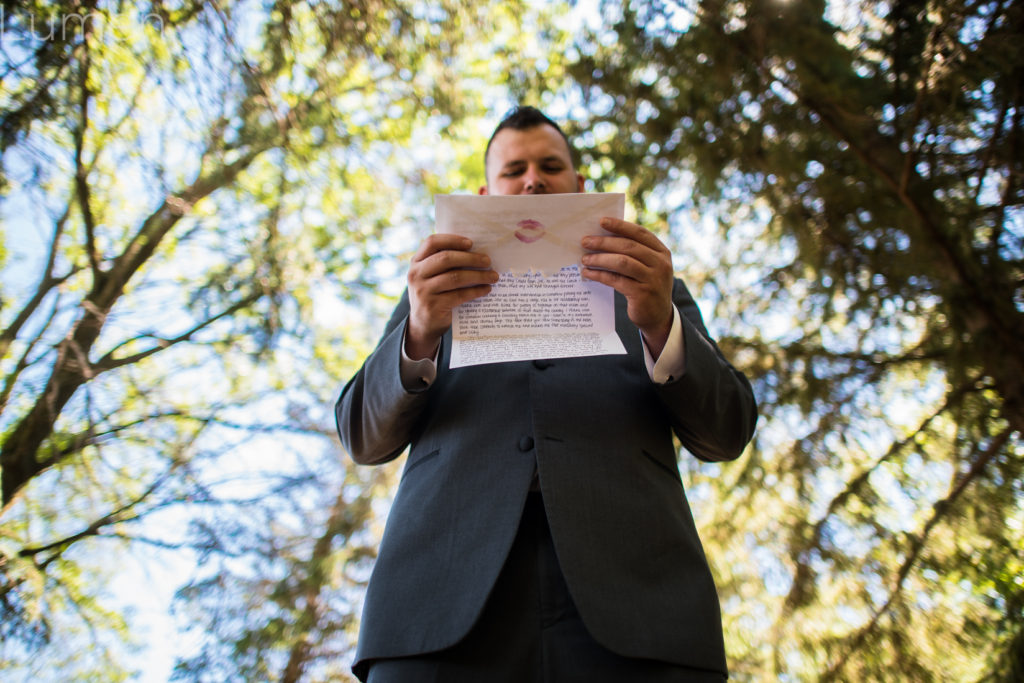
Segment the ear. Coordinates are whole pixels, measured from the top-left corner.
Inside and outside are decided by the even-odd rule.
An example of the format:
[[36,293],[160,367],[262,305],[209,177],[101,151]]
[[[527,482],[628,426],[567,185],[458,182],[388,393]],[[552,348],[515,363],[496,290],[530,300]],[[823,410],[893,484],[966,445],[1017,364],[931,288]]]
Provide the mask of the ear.
[[583,175],[577,172],[577,178],[578,192],[584,192],[585,184]]
[[478,194],[481,195],[488,195],[487,187],[486,185],[479,187]]

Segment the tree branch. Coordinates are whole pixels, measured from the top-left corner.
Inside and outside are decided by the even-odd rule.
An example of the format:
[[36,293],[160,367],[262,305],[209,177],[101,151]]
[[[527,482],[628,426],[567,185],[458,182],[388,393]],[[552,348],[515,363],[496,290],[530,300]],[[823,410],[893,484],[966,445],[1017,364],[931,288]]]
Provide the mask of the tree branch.
[[0,449],[0,493],[3,509],[7,508],[16,493],[44,468],[38,456],[41,445],[52,432],[54,423],[66,404],[81,385],[93,378],[95,373],[87,358],[105,323],[107,314],[120,297],[130,279],[155,252],[160,242],[194,203],[232,182],[261,153],[272,145],[265,141],[231,163],[199,176],[190,186],[176,196],[168,196],[160,207],[146,219],[122,253],[105,274],[102,288],[92,290],[82,302],[82,313],[58,348],[58,356],[45,389],[25,416],[15,424]]
[[[64,551],[74,543],[88,537],[99,535],[100,531],[110,525],[125,521],[134,517],[133,508],[150,496],[167,480],[169,476],[178,466],[176,462],[165,472],[160,476],[140,495],[121,506],[94,521],[80,531],[67,537],[38,546],[29,546],[21,549],[18,553],[19,557],[32,559],[39,569],[43,570],[52,562],[60,557]],[[41,561],[35,561],[36,555],[52,552],[50,555]]]
[[122,432],[136,426],[155,420],[173,417],[191,417],[179,411],[169,411],[149,415],[124,423],[112,426],[102,431],[96,432],[91,429],[66,438],[70,444],[48,458],[43,462],[50,464],[60,461],[90,446],[100,444]]
[[812,580],[811,571],[807,555],[813,549],[821,549],[821,541],[826,524],[851,497],[858,495],[873,473],[881,466],[895,457],[908,446],[937,419],[958,405],[967,394],[977,390],[976,380],[970,380],[948,394],[942,406],[922,420],[914,431],[903,439],[892,443],[886,453],[880,457],[869,467],[863,470],[847,484],[843,491],[831,499],[826,511],[813,526],[811,535],[801,547],[793,550],[792,554],[797,560],[793,583],[784,603],[782,620],[786,619],[799,607],[806,592],[805,584]]
[[2,414],[22,372],[30,366],[34,361],[30,361],[29,358],[36,346],[42,339],[57,315],[59,308],[59,297],[48,316],[34,337],[28,343],[13,369],[5,374],[3,388],[0,392],[0,414]]
[[[232,315],[261,299],[262,293],[253,293],[212,317],[200,322],[184,333],[174,338],[157,338],[154,346],[146,350],[118,358],[113,356],[114,351],[124,344],[120,344],[97,361],[91,366],[97,374],[128,365],[137,363],[155,354],[179,343],[190,340],[195,334],[219,320]],[[143,338],[136,337],[128,342]]]
[[913,537],[910,550],[896,574],[896,581],[885,603],[877,609],[869,622],[862,628],[848,645],[840,658],[822,677],[822,681],[836,680],[851,657],[864,643],[867,638],[877,627],[880,620],[889,610],[901,594],[904,582],[926,546],[929,536],[935,526],[953,510],[955,502],[969,485],[983,472],[986,467],[1000,452],[1015,432],[1015,428],[1011,426],[1006,428],[992,440],[988,447],[959,480],[955,480],[948,496],[933,505],[933,512],[920,533]]
[[92,22],[84,21],[82,26],[83,36],[82,41],[75,50],[80,53],[79,80],[78,125],[74,133],[75,190],[78,204],[84,225],[86,242],[85,249],[93,276],[93,289],[98,289],[101,285],[103,275],[96,246],[95,233],[95,221],[92,211],[87,169],[84,159],[84,147],[89,128],[89,108],[91,99],[88,82],[91,59],[89,45],[92,29]]
[[100,308],[107,310],[114,304],[133,275],[155,252],[161,241],[181,218],[189,212],[196,203],[218,189],[231,183],[263,152],[272,147],[270,143],[255,145],[233,162],[220,167],[214,171],[200,175],[191,185],[175,195],[168,195],[157,209],[146,219],[108,271],[105,286],[93,299]]
[[81,269],[73,267],[64,275],[56,278],[53,274],[60,240],[70,212],[69,205],[55,223],[54,231],[42,276],[31,299],[27,302],[9,326],[0,333],[0,360],[5,357],[12,343],[16,339],[22,328],[35,312],[50,291],[64,282],[77,273]]

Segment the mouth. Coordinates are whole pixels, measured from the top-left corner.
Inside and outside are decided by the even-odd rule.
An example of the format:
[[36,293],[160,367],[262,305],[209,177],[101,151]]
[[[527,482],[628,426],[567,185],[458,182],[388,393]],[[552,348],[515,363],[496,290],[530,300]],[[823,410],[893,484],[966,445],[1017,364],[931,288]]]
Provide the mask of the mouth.
[[514,233],[516,238],[522,242],[528,244],[536,241],[543,237],[545,233],[545,228],[540,222],[530,219],[517,222],[517,228]]

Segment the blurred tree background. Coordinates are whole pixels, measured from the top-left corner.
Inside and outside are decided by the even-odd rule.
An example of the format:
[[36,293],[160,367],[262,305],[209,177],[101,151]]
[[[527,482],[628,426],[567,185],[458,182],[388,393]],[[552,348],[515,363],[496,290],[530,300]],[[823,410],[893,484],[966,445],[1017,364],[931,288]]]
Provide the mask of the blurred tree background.
[[1024,269],[1021,163],[1024,7],[1014,2],[827,3],[804,0],[560,4],[435,1],[52,3],[4,1],[0,38],[0,483],[0,676],[7,680],[130,680],[139,672],[187,681],[346,681],[361,599],[397,470],[352,467],[333,435],[332,401],[371,347],[403,283],[407,258],[432,226],[432,194],[476,189],[482,182],[481,148],[500,115],[515,101],[534,102],[564,121],[581,150],[589,189],[626,191],[637,217],[665,238],[722,346],[753,380],[764,414],[755,442],[737,464],[703,465],[682,453],[680,463],[721,592],[732,675],[737,680],[1019,680],[1024,674]]

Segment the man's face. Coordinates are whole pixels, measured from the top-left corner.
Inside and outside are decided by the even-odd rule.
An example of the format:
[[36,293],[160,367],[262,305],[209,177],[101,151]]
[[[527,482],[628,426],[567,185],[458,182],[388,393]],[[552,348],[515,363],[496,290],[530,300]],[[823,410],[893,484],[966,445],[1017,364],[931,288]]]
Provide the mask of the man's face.
[[480,194],[504,195],[570,193],[583,191],[584,183],[582,176],[576,173],[573,167],[568,146],[557,130],[549,125],[543,124],[525,130],[503,129],[494,136],[487,158],[487,186],[480,188]]

